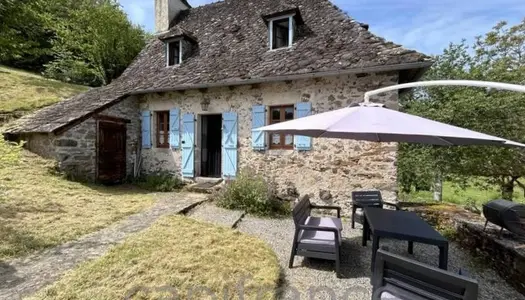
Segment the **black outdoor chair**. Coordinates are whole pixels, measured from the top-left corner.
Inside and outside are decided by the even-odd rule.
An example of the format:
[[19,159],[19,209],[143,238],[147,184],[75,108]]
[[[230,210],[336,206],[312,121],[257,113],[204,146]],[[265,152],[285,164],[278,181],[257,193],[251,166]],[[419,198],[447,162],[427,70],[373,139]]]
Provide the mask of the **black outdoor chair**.
[[396,210],[400,210],[400,208],[397,204],[385,201],[382,198],[381,192],[377,190],[371,190],[367,191],[352,191],[352,217],[351,226],[353,230],[355,227],[355,222],[363,224],[364,220],[364,214],[362,208],[366,206],[370,206],[383,208],[384,206],[388,206],[392,207]]
[[476,280],[424,264],[380,249],[377,253],[372,281],[373,291],[372,300],[388,299],[393,300],[474,300],[478,299],[478,284]]
[[[316,258],[330,260],[334,260],[336,264],[336,275],[340,278],[340,249],[342,242],[342,222],[340,218],[340,214],[341,208],[336,206],[322,206],[311,204],[308,198],[304,198],[293,209],[293,217],[295,225],[295,230],[289,265],[292,269],[295,255],[306,257]],[[337,210],[337,218],[329,217],[314,217],[310,215],[312,209],[326,209]]]

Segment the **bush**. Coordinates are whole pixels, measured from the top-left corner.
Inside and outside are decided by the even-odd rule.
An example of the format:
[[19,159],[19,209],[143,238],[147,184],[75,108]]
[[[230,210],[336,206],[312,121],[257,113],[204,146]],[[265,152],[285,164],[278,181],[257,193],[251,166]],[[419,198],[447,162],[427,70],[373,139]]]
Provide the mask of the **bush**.
[[229,209],[243,210],[245,212],[259,216],[277,216],[288,215],[290,212],[290,205],[280,200],[276,197],[276,193],[275,184],[266,180],[262,176],[258,175],[246,169],[241,171],[237,178],[227,183],[226,186],[212,197],[216,202],[218,206]]
[[144,189],[157,192],[166,192],[177,191],[181,189],[184,185],[180,177],[177,176],[172,173],[165,171],[161,171],[155,173],[144,175],[138,178],[134,183],[138,186]]

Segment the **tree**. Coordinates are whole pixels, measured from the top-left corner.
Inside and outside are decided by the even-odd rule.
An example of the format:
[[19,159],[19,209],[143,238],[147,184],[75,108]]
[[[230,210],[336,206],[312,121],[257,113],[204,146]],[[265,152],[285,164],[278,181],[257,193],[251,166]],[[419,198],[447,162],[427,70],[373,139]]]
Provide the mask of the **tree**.
[[51,41],[53,34],[52,30],[48,27],[45,21],[46,16],[46,12],[49,7],[45,0],[5,0],[0,6],[0,62],[32,70],[41,71],[43,64],[48,62],[51,58]]
[[[451,124],[518,141],[525,141],[525,95],[517,93],[464,87],[432,87],[415,91],[403,102],[408,112]],[[525,20],[519,24],[509,27],[504,21],[498,24],[483,37],[478,37],[471,49],[463,42],[459,44],[451,44],[442,55],[436,57],[436,63],[426,75],[425,80],[442,79],[467,79],[525,84]],[[441,147],[433,148],[425,156],[409,147],[399,155],[410,160],[423,160],[422,168],[431,174],[437,165],[439,170],[455,181],[466,182],[470,176],[483,176],[488,183],[499,184],[504,198],[512,199],[514,184],[525,187],[519,180],[525,173],[525,155],[522,150],[511,148],[480,146],[471,146],[467,147]]]
[[46,65],[46,75],[65,81],[71,81],[92,86],[104,85],[109,83],[120,75],[145,45],[146,35],[142,28],[130,23],[125,14],[120,8],[118,2],[111,0],[103,0],[98,1],[86,0],[77,5],[77,9],[70,11],[68,19],[58,19],[56,28],[57,34],[53,49],[57,59]]
[[107,84],[120,75],[144,46],[147,36],[142,28],[133,24],[129,21],[116,0],[4,0],[0,5],[0,63],[6,64],[20,68],[43,72],[49,77],[81,84],[96,86]]

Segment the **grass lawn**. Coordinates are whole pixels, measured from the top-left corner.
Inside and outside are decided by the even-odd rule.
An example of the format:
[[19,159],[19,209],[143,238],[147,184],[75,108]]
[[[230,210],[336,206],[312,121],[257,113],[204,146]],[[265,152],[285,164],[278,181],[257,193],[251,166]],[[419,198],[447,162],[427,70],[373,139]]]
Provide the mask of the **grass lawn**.
[[[474,186],[464,189],[450,182],[444,182],[443,187],[443,201],[451,203],[460,204],[474,203],[479,207],[488,201],[501,198],[501,194],[497,187],[495,186],[489,189],[483,189]],[[418,202],[433,202],[433,192],[429,191],[419,191],[401,195],[401,201]],[[513,200],[517,202],[525,203],[525,200],[522,188],[516,187],[514,191],[514,195]]]
[[131,214],[136,213],[150,206],[155,202],[152,195],[136,188],[128,187],[106,187],[76,183],[50,173],[53,163],[16,147],[8,146],[3,140],[0,144],[0,261],[27,254],[34,251],[53,246],[75,239],[84,234],[98,230]]
[[[260,240],[225,227],[220,227],[181,216],[169,216],[160,219],[150,228],[127,239],[125,243],[110,250],[108,254],[96,260],[85,263],[65,275],[62,279],[38,293],[30,299],[122,299],[127,296],[127,299],[172,299],[173,295],[178,295],[178,299],[272,299],[279,280],[280,267],[276,256],[268,246]],[[244,298],[239,298],[239,292],[244,288]],[[256,298],[259,292],[262,298]]]
[[87,90],[88,88],[84,86],[69,84],[62,82],[45,78],[35,74],[0,66],[0,112],[29,111],[47,106],[60,101]]

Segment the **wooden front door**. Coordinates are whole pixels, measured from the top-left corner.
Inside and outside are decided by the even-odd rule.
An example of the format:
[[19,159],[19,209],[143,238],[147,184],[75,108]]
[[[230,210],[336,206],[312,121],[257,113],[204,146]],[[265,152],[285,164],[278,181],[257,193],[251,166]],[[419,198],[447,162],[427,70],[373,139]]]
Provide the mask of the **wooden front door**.
[[109,122],[99,121],[98,130],[98,179],[100,182],[109,184],[122,182],[126,176],[126,124],[122,123]]

